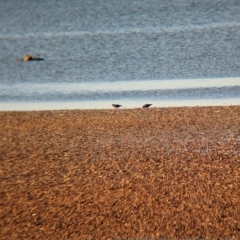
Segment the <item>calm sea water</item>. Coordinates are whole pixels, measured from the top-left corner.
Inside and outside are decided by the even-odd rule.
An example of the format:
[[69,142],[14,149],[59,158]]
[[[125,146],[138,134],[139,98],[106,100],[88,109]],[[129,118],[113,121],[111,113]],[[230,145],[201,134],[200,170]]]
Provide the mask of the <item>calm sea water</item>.
[[[136,107],[149,101],[156,106],[199,104],[203,105],[240,104],[240,0],[204,0],[200,1],[190,0],[147,0],[97,0],[66,1],[56,0],[0,0],[0,110],[35,109],[42,109],[71,108],[75,106],[79,108],[106,108],[111,107],[111,103],[123,103],[127,107]],[[44,58],[44,61],[24,62],[17,60],[29,53]]]

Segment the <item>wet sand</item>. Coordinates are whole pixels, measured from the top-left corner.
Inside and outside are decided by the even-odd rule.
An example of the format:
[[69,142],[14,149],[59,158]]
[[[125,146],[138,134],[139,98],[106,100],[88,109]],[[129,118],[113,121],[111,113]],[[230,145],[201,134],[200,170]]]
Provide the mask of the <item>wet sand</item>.
[[7,239],[208,239],[240,239],[240,105],[230,107],[202,107],[170,108],[94,110],[51,111],[27,112],[0,112],[0,158],[1,198],[0,239]]

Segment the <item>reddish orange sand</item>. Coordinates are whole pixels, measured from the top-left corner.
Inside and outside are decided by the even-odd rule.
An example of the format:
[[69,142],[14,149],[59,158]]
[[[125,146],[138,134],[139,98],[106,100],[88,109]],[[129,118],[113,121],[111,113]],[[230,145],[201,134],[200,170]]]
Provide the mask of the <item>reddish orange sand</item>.
[[240,239],[240,106],[230,107],[162,108],[123,110],[88,110],[25,112],[0,112],[0,161],[1,198],[0,239],[151,239]]

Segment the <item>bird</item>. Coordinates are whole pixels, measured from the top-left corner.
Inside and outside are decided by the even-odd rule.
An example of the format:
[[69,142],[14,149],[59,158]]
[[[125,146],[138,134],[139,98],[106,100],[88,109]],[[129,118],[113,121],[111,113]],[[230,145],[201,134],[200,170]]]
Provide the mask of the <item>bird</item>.
[[145,104],[141,107],[144,108],[148,108],[153,104]]
[[115,108],[118,108],[122,106],[122,105],[117,104],[113,104],[111,105]]
[[35,56],[33,56],[29,54],[28,54],[23,58],[20,60],[25,61],[40,61],[45,59]]
[[23,59],[23,61],[31,61],[33,59],[32,55],[28,55],[30,54],[26,55]]

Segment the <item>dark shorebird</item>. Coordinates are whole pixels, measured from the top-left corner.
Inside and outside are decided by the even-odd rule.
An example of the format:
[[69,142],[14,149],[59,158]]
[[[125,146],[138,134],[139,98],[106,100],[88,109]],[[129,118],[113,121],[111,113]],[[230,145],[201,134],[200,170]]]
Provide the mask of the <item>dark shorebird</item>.
[[118,108],[122,106],[122,105],[117,104],[113,104],[111,105],[115,108]]
[[141,107],[143,108],[148,108],[153,104],[146,104]]

